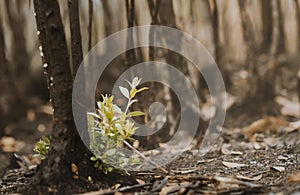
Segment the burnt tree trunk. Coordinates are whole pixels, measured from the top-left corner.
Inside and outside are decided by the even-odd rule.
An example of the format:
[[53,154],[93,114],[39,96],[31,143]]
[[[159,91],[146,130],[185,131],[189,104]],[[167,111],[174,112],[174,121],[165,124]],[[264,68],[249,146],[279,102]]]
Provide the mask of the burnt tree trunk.
[[70,22],[71,42],[72,61],[73,73],[73,77],[77,76],[76,75],[76,73],[83,59],[82,46],[80,28],[79,15],[78,0],[70,0],[69,3],[69,10]]
[[88,43],[88,51],[90,51],[92,47],[92,32],[93,16],[93,1],[91,0],[89,0],[89,19],[88,32],[89,36]]
[[272,59],[264,66],[267,66],[267,70],[265,74],[260,76],[259,70],[257,65],[257,61],[256,57],[258,54],[258,45],[255,40],[255,32],[252,26],[251,20],[246,10],[246,5],[247,1],[239,0],[238,2],[240,11],[243,34],[244,41],[246,45],[247,59],[246,59],[249,64],[249,77],[248,81],[250,85],[246,98],[246,102],[252,103],[257,102],[253,100],[258,100],[259,102],[263,102],[263,100],[268,100],[272,101],[274,99],[275,91],[273,83],[274,76],[274,62]]
[[[82,42],[80,30],[80,24],[79,13],[78,0],[70,0],[69,3],[69,12],[70,22],[71,44],[71,52],[72,60],[73,74],[73,78],[75,78],[77,72],[79,68],[79,67],[83,61]],[[79,109],[77,110],[73,110],[73,112],[81,113],[80,114],[80,118],[82,118],[84,122],[78,125],[81,125],[80,129],[87,129],[87,118],[86,114],[88,109],[83,107],[79,106],[75,108]],[[86,88],[85,83],[76,83],[76,86],[80,87],[80,92],[81,90],[82,94],[86,94]],[[84,136],[84,140],[88,140],[89,139],[87,130],[86,133],[82,134],[81,137]],[[90,33],[88,49],[90,50],[91,44],[91,35]],[[77,99],[84,100],[85,102],[86,98],[87,97],[81,97]],[[90,14],[92,14],[93,6],[91,6]],[[90,25],[91,27],[91,22],[92,20],[90,17]],[[84,74],[84,66],[83,68],[83,76]]]
[[71,168],[71,164],[74,163],[78,165],[79,163],[88,159],[84,154],[85,148],[78,135],[74,126],[72,111],[72,78],[71,71],[69,67],[69,57],[64,30],[60,15],[58,2],[55,0],[34,0],[34,7],[36,14],[37,28],[39,32],[39,39],[41,43],[43,55],[43,63],[46,68],[45,72],[49,81],[49,89],[54,111],[53,120],[53,128],[51,136],[51,147],[46,159],[41,164],[38,168],[36,173],[27,189],[27,193],[38,192],[47,193],[50,189],[59,194],[69,194],[73,186],[68,184],[73,183],[74,186],[73,175]]
[[271,46],[272,40],[273,21],[272,12],[272,8],[271,1],[269,0],[262,0],[261,3],[261,10],[262,24],[262,28],[263,40],[261,44],[261,48],[262,52],[267,53],[269,52]]
[[[134,26],[135,18],[135,11],[134,13],[135,5],[135,0],[125,0],[126,11],[127,17],[127,28],[130,28]],[[136,62],[135,49],[130,49],[132,50],[126,51],[126,58],[125,63],[126,61],[126,66],[133,66]],[[127,45],[134,45],[134,38],[132,33],[131,33],[127,35]]]
[[[5,5],[7,10],[7,14],[8,26],[11,31],[11,39],[10,43],[11,47],[11,60],[7,61],[6,68],[10,76],[11,81],[9,82],[13,90],[11,90],[12,100],[13,105],[8,105],[11,107],[18,107],[18,112],[9,111],[11,120],[15,120],[25,116],[27,110],[29,106],[30,90],[30,83],[32,83],[33,78],[31,74],[29,69],[30,65],[30,57],[27,51],[26,42],[24,33],[25,23],[25,17],[21,10],[24,2],[18,1],[13,2],[13,1],[6,0]],[[19,85],[20,82],[23,85]]]
[[[22,101],[19,95],[19,93],[15,80],[19,77],[16,77],[13,75],[11,67],[12,65],[7,59],[6,54],[6,50],[7,48],[5,44],[5,39],[3,25],[4,27],[4,22],[2,18],[0,18],[0,84],[1,88],[0,95],[1,98],[0,103],[0,135],[4,133],[4,131],[3,130],[8,123],[14,121],[20,117],[21,116],[25,114],[25,110],[23,105],[22,107],[22,103],[26,104],[27,102]],[[18,107],[18,111],[13,111]]]
[[[164,94],[162,92],[162,96],[167,102],[171,102],[171,105],[167,105],[166,107],[168,111],[168,119],[164,126],[170,131],[161,131],[162,142],[164,142],[170,138],[177,130],[179,124],[180,118],[180,114],[183,113],[183,115],[188,114],[194,114],[187,110],[193,110],[193,106],[194,107],[199,105],[189,105],[190,108],[183,110],[180,106],[179,101],[176,96],[177,95],[171,91],[173,90],[169,90]],[[173,9],[174,5],[172,0],[160,0],[160,6],[158,12],[159,21],[161,25],[166,26],[173,28],[178,29],[176,22],[176,16]],[[170,50],[165,51],[166,56],[165,57],[167,63],[175,67],[191,81],[192,81],[190,73],[188,69],[188,62],[185,57]],[[173,77],[172,75],[168,75],[171,83],[177,83],[178,87],[185,91],[186,86],[182,85],[182,82],[178,82],[177,78]],[[166,36],[161,38],[170,43],[174,41],[172,37]],[[202,121],[200,119],[199,124],[199,131],[203,126]],[[201,134],[202,132],[198,131],[197,136],[202,136]],[[179,37],[178,44],[180,44],[182,40]],[[190,116],[191,118],[194,116]]]
[[278,43],[277,54],[282,54],[286,52],[285,45],[285,37],[283,21],[284,21],[283,9],[282,4],[283,2],[279,0],[277,0],[278,19],[278,23],[279,27],[278,25],[279,30]]
[[[228,88],[232,83],[231,84],[230,74],[226,69],[225,65],[222,51],[222,47],[220,39],[220,33],[219,16],[219,12],[216,0],[211,1],[207,0],[208,1],[204,1],[205,5],[210,12],[210,17],[213,33],[214,53],[215,60],[221,72],[225,83]],[[203,80],[202,78],[202,82],[206,82]]]

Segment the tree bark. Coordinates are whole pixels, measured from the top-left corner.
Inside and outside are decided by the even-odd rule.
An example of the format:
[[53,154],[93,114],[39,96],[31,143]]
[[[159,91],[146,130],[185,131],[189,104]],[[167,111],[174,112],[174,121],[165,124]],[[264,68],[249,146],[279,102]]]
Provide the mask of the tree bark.
[[[82,45],[80,29],[80,22],[79,15],[78,0],[70,0],[69,3],[70,28],[71,38],[71,52],[72,60],[73,74],[73,78],[75,78],[77,72],[79,67],[83,61]],[[86,114],[88,109],[80,106],[76,106],[77,110],[73,110],[73,112],[76,112],[81,114],[80,118],[82,118],[84,122],[78,125],[81,125],[80,129],[87,129],[87,118]],[[80,91],[82,91],[82,94],[86,94],[86,83],[76,83],[76,86],[80,87]],[[89,138],[88,132],[85,133],[80,136],[84,136],[84,140],[88,140]],[[77,99],[79,99],[85,101],[87,97],[81,97]],[[83,76],[85,72],[84,66],[83,67]],[[91,38],[88,39],[91,40]]]
[[273,23],[272,11],[271,0],[262,0],[261,3],[261,10],[262,24],[262,28],[263,40],[261,46],[261,48],[262,52],[267,53],[269,52],[272,41],[272,37]]
[[88,32],[89,36],[88,45],[88,51],[90,51],[92,47],[92,32],[93,16],[93,1],[91,0],[89,0],[89,19]]
[[83,59],[82,46],[80,28],[79,11],[78,4],[78,0],[70,0],[69,3],[69,12],[70,22],[71,42],[71,46],[73,71],[73,77],[77,76],[76,75],[76,73]]
[[1,97],[3,98],[1,102],[0,103],[0,135],[1,137],[4,133],[4,131],[3,130],[6,125],[5,122],[7,120],[6,117],[5,104],[7,105],[6,100],[5,93],[7,97],[7,91],[9,88],[7,85],[7,80],[8,82],[7,75],[6,73],[5,75],[5,66],[7,66],[7,62],[5,54],[5,49],[4,36],[3,31],[2,18],[0,18],[0,85],[4,87],[3,88],[0,92]]
[[279,27],[278,25],[279,30],[278,43],[277,54],[283,54],[286,52],[285,43],[285,39],[284,26],[283,24],[284,20],[283,16],[284,18],[282,7],[282,1],[278,0],[277,1],[278,18]]
[[246,61],[249,65],[248,66],[249,77],[248,81],[250,86],[249,87],[247,94],[248,94],[246,98],[250,99],[250,100],[258,95],[259,95],[260,89],[259,90],[259,85],[257,85],[258,80],[260,79],[256,65],[255,54],[256,47],[254,38],[254,34],[249,16],[247,15],[246,8],[246,1],[242,0],[238,1],[241,19],[241,23],[244,42],[246,45]]
[[39,37],[43,50],[43,63],[48,65],[45,71],[49,81],[49,89],[54,111],[53,120],[53,128],[51,136],[51,147],[46,159],[40,165],[27,190],[28,193],[37,192],[47,193],[51,188],[58,194],[69,194],[73,186],[67,184],[73,180],[71,168],[71,163],[78,163],[89,157],[83,156],[82,155],[85,148],[76,131],[74,125],[72,111],[72,77],[69,65],[69,57],[65,35],[57,0],[34,0],[34,7],[36,14],[37,28],[39,33]]
[[[205,4],[208,10],[210,10],[211,23],[213,31],[213,35],[214,51],[215,60],[223,76],[224,81],[227,87],[229,87],[231,84],[231,80],[229,72],[226,69],[222,52],[222,47],[220,39],[220,33],[219,16],[219,12],[216,0],[212,0],[212,1],[207,0],[206,2],[205,0]],[[205,81],[203,80],[201,81],[205,83]]]
[[[135,11],[134,13],[135,5],[135,0],[125,0],[126,11],[127,17],[127,28],[130,28],[134,26],[135,18]],[[130,49],[132,50],[126,51],[126,65],[129,66],[133,66],[136,62],[135,49]],[[127,45],[133,45],[134,43],[133,34],[128,34],[127,37]]]
[[[11,31],[12,38],[11,39],[11,61],[7,61],[6,68],[10,75],[11,79],[10,84],[13,89],[11,95],[13,95],[13,107],[18,107],[18,112],[14,112],[10,118],[15,120],[26,116],[26,112],[29,106],[30,89],[30,85],[33,79],[29,69],[30,65],[30,57],[27,51],[26,42],[24,33],[25,21],[25,17],[22,11],[22,7],[24,2],[18,1],[12,2],[14,1],[5,0],[5,4],[7,12],[8,25]],[[20,82],[23,85],[19,85]]]
[[[274,79],[274,61],[270,60],[267,65],[267,71],[264,76],[259,75],[259,70],[257,66],[257,60],[255,56],[259,55],[257,51],[258,49],[258,45],[255,41],[255,33],[252,27],[251,21],[247,13],[246,8],[246,0],[238,0],[241,18],[241,22],[243,33],[244,41],[246,45],[247,59],[246,59],[249,64],[248,69],[249,73],[248,80],[250,86],[249,87],[246,98],[246,102],[248,101],[252,103],[256,101],[252,100],[258,100],[262,103],[262,100],[273,100],[274,94],[274,86],[272,81],[270,78]],[[271,74],[273,77],[270,77]]]
[[296,12],[296,19],[297,23],[298,35],[297,34],[298,38],[298,50],[300,50],[300,9],[298,0],[294,0],[295,4]]

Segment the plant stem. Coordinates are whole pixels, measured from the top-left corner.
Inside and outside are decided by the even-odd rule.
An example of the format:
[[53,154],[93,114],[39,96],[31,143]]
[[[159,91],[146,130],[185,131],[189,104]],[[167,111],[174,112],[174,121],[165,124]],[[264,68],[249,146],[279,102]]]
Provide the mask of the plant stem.
[[129,108],[129,107],[131,99],[129,99],[129,100],[124,113],[125,113],[126,116]]

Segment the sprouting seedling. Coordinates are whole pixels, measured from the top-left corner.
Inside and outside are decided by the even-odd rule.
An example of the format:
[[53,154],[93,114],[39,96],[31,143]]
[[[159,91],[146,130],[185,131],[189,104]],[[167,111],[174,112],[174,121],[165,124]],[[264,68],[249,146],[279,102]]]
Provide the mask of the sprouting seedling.
[[34,148],[34,152],[36,152],[36,155],[41,156],[43,160],[47,155],[50,147],[50,139],[45,136],[42,136],[41,138],[36,144]]
[[[124,87],[120,86],[119,88],[123,96],[128,100],[124,113],[117,105],[113,103],[114,96],[102,95],[103,100],[98,102],[97,101],[97,106],[96,113],[88,113],[89,125],[89,130],[91,138],[91,149],[96,152],[96,156],[91,158],[92,161],[95,161],[95,166],[104,172],[109,172],[114,169],[107,164],[112,156],[116,155],[118,158],[117,162],[120,167],[124,167],[128,161],[123,157],[117,154],[115,147],[119,147],[124,144],[132,150],[138,155],[147,161],[159,168],[165,172],[168,172],[145,156],[133,147],[127,140],[133,140],[132,136],[138,128],[129,118],[137,116],[141,116],[145,114],[140,111],[133,111],[128,113],[130,106],[139,100],[134,99],[137,94],[149,88],[145,87],[138,89],[137,88],[141,81],[141,78],[135,77],[131,82],[127,81],[130,87],[130,90]],[[140,161],[137,159],[130,159],[130,161],[135,162]],[[106,164],[105,166],[97,161],[100,160]],[[99,119],[95,122],[94,118]]]

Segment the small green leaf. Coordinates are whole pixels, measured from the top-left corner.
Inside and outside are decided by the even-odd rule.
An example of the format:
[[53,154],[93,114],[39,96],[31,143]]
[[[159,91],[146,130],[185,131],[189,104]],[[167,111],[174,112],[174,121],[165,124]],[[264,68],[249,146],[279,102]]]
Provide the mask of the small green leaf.
[[136,95],[137,91],[137,89],[136,88],[132,88],[130,91],[130,97],[131,99]]
[[144,112],[138,111],[132,111],[134,112],[130,112],[127,116],[129,117],[142,116],[144,115]]

